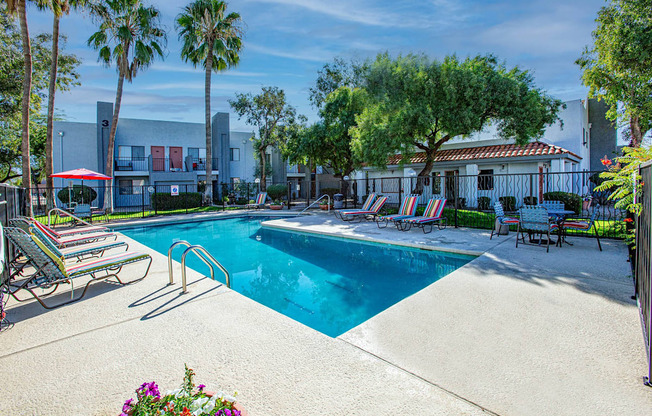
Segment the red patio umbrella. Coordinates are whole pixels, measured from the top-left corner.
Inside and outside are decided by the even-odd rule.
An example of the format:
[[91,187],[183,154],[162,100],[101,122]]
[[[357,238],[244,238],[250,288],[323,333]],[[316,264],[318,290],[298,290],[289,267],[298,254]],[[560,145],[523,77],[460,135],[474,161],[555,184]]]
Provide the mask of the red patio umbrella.
[[68,179],[81,179],[82,191],[82,199],[83,197],[83,180],[111,180],[112,177],[96,172],[83,168],[52,174],[51,177],[63,178]]

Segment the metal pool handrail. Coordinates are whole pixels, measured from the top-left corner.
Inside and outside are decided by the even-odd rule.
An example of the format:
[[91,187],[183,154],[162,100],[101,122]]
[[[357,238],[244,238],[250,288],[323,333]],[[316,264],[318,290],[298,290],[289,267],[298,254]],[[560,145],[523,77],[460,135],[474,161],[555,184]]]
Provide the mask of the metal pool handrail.
[[51,226],[51,216],[52,212],[60,212],[64,214],[65,214],[65,216],[71,217],[77,221],[78,221],[88,226],[92,226],[93,225],[89,223],[80,218],[77,217],[70,212],[66,211],[62,209],[56,207],[51,209],[48,212],[48,226]]
[[170,285],[174,284],[172,262],[172,253],[174,248],[182,244],[188,248],[183,252],[181,261],[182,269],[182,279],[183,293],[187,293],[186,276],[186,268],[185,261],[186,257],[190,252],[194,252],[206,265],[208,265],[211,271],[211,278],[215,280],[215,265],[225,274],[227,287],[231,288],[230,279],[230,274],[202,245],[192,245],[188,242],[184,240],[181,240],[173,243],[168,250],[168,260],[169,282]]
[[168,251],[168,256],[167,254],[168,260],[169,282],[170,286],[174,284],[173,276],[172,261],[172,252],[175,247],[179,245],[183,245],[190,248],[191,244],[190,243],[184,240],[180,240],[173,243],[170,247]]
[[317,203],[325,197],[329,198],[328,199],[328,210],[326,211],[330,211],[331,202],[330,197],[328,194],[324,194],[303,210],[298,214],[300,214],[304,213],[304,212]]

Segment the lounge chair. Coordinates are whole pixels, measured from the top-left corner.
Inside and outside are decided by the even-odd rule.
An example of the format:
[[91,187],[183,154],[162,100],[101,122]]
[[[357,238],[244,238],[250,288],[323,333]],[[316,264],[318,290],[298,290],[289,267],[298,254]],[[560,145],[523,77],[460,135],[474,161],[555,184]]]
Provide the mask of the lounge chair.
[[335,210],[334,213],[335,217],[344,220],[344,218],[342,214],[344,214],[348,212],[361,211],[366,211],[370,210],[376,198],[376,193],[370,193],[365,202],[360,209],[343,209]]
[[[431,198],[422,216],[420,216],[399,220],[399,229],[402,231],[409,231],[412,227],[421,228],[425,235],[426,234],[432,232],[433,226],[436,222],[439,230],[445,229],[447,224],[446,218],[442,216],[445,205],[447,201],[446,199]],[[428,231],[425,230],[428,225],[430,227]]]
[[254,208],[258,209],[262,207],[264,207],[264,205],[267,199],[267,192],[260,192],[257,196],[254,204],[246,204],[245,208]]
[[[496,202],[494,205],[494,209],[496,217],[500,225],[510,225],[514,224],[514,225],[519,223],[519,219],[512,217],[507,217],[504,212],[503,207],[501,202]],[[493,237],[494,233],[496,227],[494,227],[491,232],[490,241]],[[498,233],[495,235],[499,235]]]
[[[102,232],[111,232],[107,227],[99,226],[89,226],[81,227],[81,226],[68,229],[62,231],[58,231],[47,225],[39,223],[42,229],[46,230],[48,234],[52,235],[58,238],[62,238],[74,235],[83,234]],[[31,217],[18,217],[28,222],[33,223],[37,223],[38,221]]]
[[51,234],[45,226],[37,221],[33,222],[21,217],[10,220],[9,222],[12,227],[20,228],[27,232],[28,232],[30,227],[33,226],[41,231],[45,236],[49,238],[56,247],[60,249],[77,245],[102,241],[112,238],[117,241],[117,235],[112,232],[97,232],[65,236],[60,238],[55,235]]
[[379,228],[386,228],[390,222],[393,222],[395,226],[399,227],[400,220],[409,218],[414,217],[417,209],[418,203],[420,196],[418,195],[407,195],[403,200],[397,214],[388,215],[384,216],[380,216],[376,218],[376,222]]
[[342,220],[347,221],[352,221],[356,219],[362,220],[363,219],[369,219],[374,220],[380,213],[380,211],[386,202],[389,197],[381,196],[372,205],[369,210],[355,210],[344,212],[339,212],[342,216]]
[[598,232],[596,225],[596,221],[599,215],[599,211],[598,210],[600,206],[598,203],[594,208],[591,216],[588,221],[578,220],[567,220],[563,222],[562,227],[562,231],[565,235],[567,230],[573,230],[590,231],[591,227],[594,230],[598,245],[601,252],[602,250]]
[[[36,237],[19,228],[8,227],[4,229],[5,234],[12,243],[32,264],[36,268],[35,272],[18,283],[10,281],[8,293],[18,301],[26,301],[17,297],[16,293],[22,290],[29,292],[44,308],[51,309],[80,300],[85,294],[91,283],[114,277],[122,285],[130,284],[145,278],[149,271],[152,259],[148,254],[135,252],[125,252],[100,258],[85,262],[66,265],[61,258],[61,252],[53,251]],[[145,260],[149,260],[145,273],[141,276],[128,282],[123,282],[118,276],[123,266]],[[71,285],[71,299],[54,305],[47,305],[41,297],[53,294],[61,283],[67,283]],[[91,280],[87,282],[80,296],[74,297],[74,279],[78,277],[91,275]],[[39,296],[33,289],[44,289],[49,291],[44,295]]]
[[550,223],[548,211],[544,206],[525,206],[520,209],[520,219],[517,230],[516,247],[518,247],[520,234],[524,245],[525,242],[524,232],[527,232],[530,240],[532,240],[531,236],[539,234],[538,245],[541,246],[544,233],[546,236],[546,248],[548,253],[551,240],[551,232],[556,230],[560,239],[561,237],[558,224],[554,223]]

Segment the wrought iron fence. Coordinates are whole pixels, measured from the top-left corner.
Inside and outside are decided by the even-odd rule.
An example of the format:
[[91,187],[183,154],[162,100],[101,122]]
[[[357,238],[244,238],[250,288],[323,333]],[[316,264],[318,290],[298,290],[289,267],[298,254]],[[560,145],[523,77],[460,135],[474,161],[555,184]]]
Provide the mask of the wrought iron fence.
[[652,167],[652,163],[647,163],[640,168],[642,190],[639,201],[643,207],[636,221],[636,244],[634,260],[635,291],[641,319],[648,362],[648,374],[645,381],[646,385],[651,386],[652,380],[652,263]]
[[[10,219],[19,216],[24,215],[25,211],[25,194],[23,189],[3,184],[0,184],[0,221],[3,226],[7,226]],[[0,276],[0,287],[9,279],[10,274],[6,267],[4,267]],[[6,249],[4,251],[4,265],[9,264],[10,258],[10,251]],[[0,293],[0,311],[2,308],[2,296]],[[8,247],[7,242],[3,241],[4,247]]]

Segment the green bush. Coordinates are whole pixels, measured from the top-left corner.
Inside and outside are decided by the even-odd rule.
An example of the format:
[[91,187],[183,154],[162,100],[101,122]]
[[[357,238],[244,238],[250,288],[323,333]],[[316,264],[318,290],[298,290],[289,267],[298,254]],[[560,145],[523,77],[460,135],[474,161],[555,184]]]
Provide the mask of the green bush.
[[558,191],[556,192],[548,192],[543,194],[544,201],[559,201],[564,203],[565,209],[574,211],[577,215],[581,214],[582,208],[582,199],[580,195],[572,193]]
[[529,196],[523,198],[524,205],[537,205],[537,197],[533,196]]
[[[460,197],[458,197],[457,200],[457,208],[460,209],[464,209],[466,206],[466,198]],[[448,203],[452,206],[455,207],[455,199],[452,199],[447,202]]]
[[488,197],[484,196],[480,196],[479,198],[478,196],[478,210],[482,211],[489,210],[491,199]]
[[151,195],[152,207],[156,210],[169,210],[200,207],[202,204],[202,193],[190,192],[192,193],[181,193],[177,196],[173,196],[169,193],[155,193]]
[[341,193],[339,188],[327,188],[323,187],[325,188],[320,188],[320,196],[326,194],[330,196],[331,200],[333,200],[334,195],[340,193]]
[[288,189],[287,185],[277,184],[275,185],[271,185],[266,188],[266,192],[267,192],[269,197],[273,200],[278,200],[282,199],[287,196],[288,190]]
[[72,202],[80,204],[81,203],[91,204],[91,202],[97,198],[97,192],[93,189],[85,185],[77,185],[73,185],[72,191],[67,188],[61,189],[57,194],[58,199],[64,204],[68,204]]
[[502,196],[504,197],[499,197],[499,202],[501,202],[504,211],[515,211],[516,209],[516,197],[512,196]]

